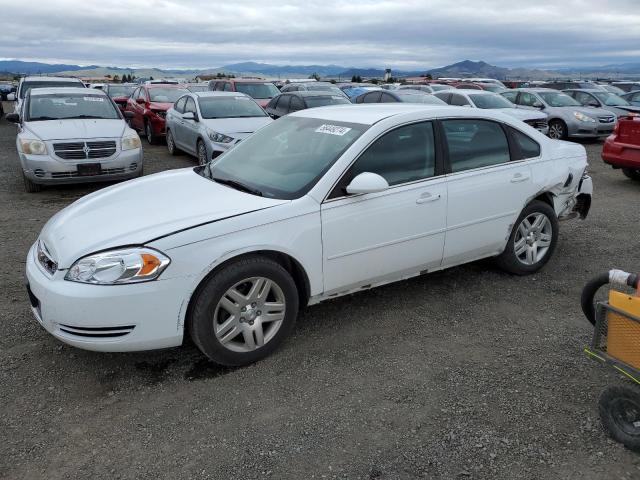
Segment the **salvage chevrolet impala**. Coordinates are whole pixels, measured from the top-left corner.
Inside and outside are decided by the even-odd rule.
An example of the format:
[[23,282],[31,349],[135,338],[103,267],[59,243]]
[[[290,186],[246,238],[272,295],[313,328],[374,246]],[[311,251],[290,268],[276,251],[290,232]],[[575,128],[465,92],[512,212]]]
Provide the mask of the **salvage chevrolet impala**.
[[558,241],[558,219],[586,216],[591,202],[591,179],[585,175],[586,154],[583,146],[549,139],[518,120],[491,110],[400,104],[318,107],[294,113],[266,126],[215,160],[203,166],[158,174],[110,187],[82,198],[51,218],[30,250],[26,264],[29,296],[34,314],[41,325],[57,339],[80,348],[102,351],[128,351],[180,346],[186,333],[211,360],[226,365],[243,365],[259,360],[275,350],[292,330],[300,307],[398,280],[493,256],[500,267],[519,276],[539,271],[551,257]]

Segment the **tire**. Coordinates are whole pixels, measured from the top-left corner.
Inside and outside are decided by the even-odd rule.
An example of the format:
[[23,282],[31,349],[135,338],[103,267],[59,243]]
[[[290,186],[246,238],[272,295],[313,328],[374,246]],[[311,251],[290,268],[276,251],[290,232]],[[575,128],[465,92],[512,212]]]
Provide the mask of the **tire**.
[[549,124],[549,129],[548,136],[553,139],[566,140],[568,135],[567,134],[568,132],[566,124],[561,120],[552,120]]
[[205,144],[204,143],[200,138],[197,142],[196,149],[197,157],[199,166],[200,165],[205,165],[207,164],[209,160]]
[[144,125],[145,131],[145,136],[147,140],[150,145],[153,145],[157,143],[157,137],[154,133],[150,123],[151,122],[145,121]]
[[166,136],[166,141],[167,147],[169,154],[173,156],[177,156],[180,152],[178,148],[176,147],[173,135],[170,129],[167,129]]
[[[192,340],[201,351],[214,362],[226,366],[241,366],[255,362],[267,356],[277,349],[293,330],[298,312],[299,300],[297,287],[290,274],[278,263],[268,258],[260,256],[249,256],[231,263],[209,277],[197,290],[193,298],[187,324]],[[253,290],[260,294],[262,288],[262,296],[252,295]],[[271,313],[261,311],[266,308],[272,308]],[[274,319],[268,320],[268,315]]]
[[640,181],[640,170],[638,169],[623,168],[622,171],[625,176],[631,179],[636,181]]
[[40,184],[37,184],[33,182],[29,179],[23,174],[23,176],[25,191],[29,193],[36,193],[41,191],[42,187]]
[[640,451],[640,388],[633,386],[618,386],[610,387],[604,390],[600,397],[598,406],[600,418],[603,426],[608,435],[613,439],[623,444],[632,451]]
[[[534,200],[525,207],[515,223],[505,249],[503,253],[496,258],[497,265],[507,272],[517,275],[527,275],[537,272],[549,261],[556,247],[559,233],[559,224],[555,212],[548,204],[538,200]],[[537,220],[540,224],[536,225]]]

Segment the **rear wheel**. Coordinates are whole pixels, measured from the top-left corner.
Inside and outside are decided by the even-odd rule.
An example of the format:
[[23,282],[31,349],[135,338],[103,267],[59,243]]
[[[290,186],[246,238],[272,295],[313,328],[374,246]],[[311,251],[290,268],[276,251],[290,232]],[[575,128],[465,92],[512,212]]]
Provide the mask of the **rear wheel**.
[[548,136],[553,139],[564,140],[567,138],[567,126],[563,121],[559,120],[552,120],[549,124],[549,129]]
[[197,156],[199,165],[205,165],[208,161],[208,156],[205,144],[202,140],[198,140],[197,143]]
[[624,175],[631,179],[636,181],[640,181],[640,169],[637,169],[623,168],[622,171]]
[[246,365],[262,359],[274,351],[292,331],[297,316],[299,300],[297,288],[290,274],[279,264],[271,259],[259,256],[251,256],[239,260],[223,268],[208,279],[204,285],[199,288],[193,300],[191,312],[188,321],[188,329],[194,342],[205,355],[215,362],[223,365],[234,366]]
[[629,386],[617,386],[607,388],[601,395],[599,401],[599,414],[604,428],[611,438],[623,444],[628,448],[635,451],[640,451],[640,389]]
[[548,261],[552,255],[557,243],[559,228],[558,221],[554,211],[548,204],[537,200],[535,200],[525,207],[515,223],[504,252],[495,259],[502,269],[517,275],[525,275],[534,273],[541,269]]
[[180,153],[178,148],[176,147],[173,135],[171,130],[167,128],[166,138],[167,148],[170,155],[175,156],[179,154]]
[[33,182],[29,179],[23,174],[23,176],[25,191],[29,193],[36,193],[41,191],[42,186]]

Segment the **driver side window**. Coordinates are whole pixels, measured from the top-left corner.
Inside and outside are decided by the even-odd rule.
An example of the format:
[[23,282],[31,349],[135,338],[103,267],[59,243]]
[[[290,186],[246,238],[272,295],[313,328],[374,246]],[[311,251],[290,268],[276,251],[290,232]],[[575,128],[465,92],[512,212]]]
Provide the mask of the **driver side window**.
[[530,93],[526,92],[522,92],[519,97],[518,104],[526,106],[530,106],[535,107],[539,105],[540,105],[540,101],[536,98],[536,96]]
[[[435,175],[436,156],[434,130],[432,122],[421,122],[397,128],[385,134],[374,142],[356,161],[345,176],[345,180],[347,184],[360,173],[367,172],[375,173],[381,176],[392,186],[429,178]],[[343,190],[340,195],[344,194]]]

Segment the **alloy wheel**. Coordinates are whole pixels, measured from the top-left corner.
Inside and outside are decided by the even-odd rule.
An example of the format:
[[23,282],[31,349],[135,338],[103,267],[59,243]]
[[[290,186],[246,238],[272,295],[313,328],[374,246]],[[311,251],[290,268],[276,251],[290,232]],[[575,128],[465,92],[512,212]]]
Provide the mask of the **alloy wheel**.
[[548,217],[545,214],[537,212],[530,215],[524,218],[518,227],[514,240],[514,250],[516,257],[522,263],[526,265],[535,265],[543,259],[549,250],[553,236],[553,227]]
[[175,150],[175,146],[174,141],[172,134],[170,130],[168,130],[167,133],[167,147],[170,154],[173,154]]
[[197,147],[198,153],[198,157],[199,165],[205,165],[208,161],[206,148],[203,142],[199,141],[201,142],[198,142],[198,149]]
[[549,128],[549,137],[553,139],[557,139],[558,140],[564,138],[564,128],[562,124],[555,122],[557,123],[552,123]]
[[252,277],[240,281],[227,290],[218,303],[215,309],[213,320],[214,331],[217,339],[224,347],[232,351],[241,353],[253,351],[263,346],[273,339],[282,325],[286,311],[286,303],[283,291],[277,283],[265,277]]

